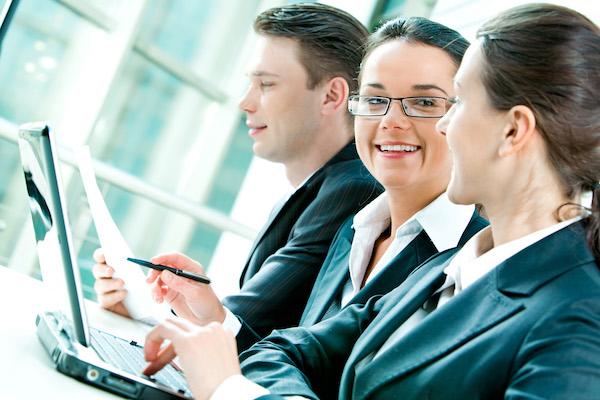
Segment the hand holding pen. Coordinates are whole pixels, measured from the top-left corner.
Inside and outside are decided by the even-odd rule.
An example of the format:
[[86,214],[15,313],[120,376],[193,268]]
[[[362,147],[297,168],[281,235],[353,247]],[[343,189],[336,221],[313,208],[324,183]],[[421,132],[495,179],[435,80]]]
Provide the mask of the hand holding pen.
[[[166,300],[178,316],[202,325],[215,321],[223,322],[225,318],[225,311],[220,301],[210,285],[202,282],[208,280],[201,265],[183,254],[175,253],[170,253],[151,258],[152,264],[161,265],[157,268],[152,268],[147,277],[147,282],[152,284],[152,293],[155,301],[160,303]],[[181,271],[178,273],[173,271],[173,269]]]
[[176,275],[181,276],[194,281],[206,284],[210,284],[210,279],[204,275],[186,271],[172,267],[164,265],[159,264],[155,264],[151,262],[140,259],[128,257],[127,260],[134,263],[144,267],[153,269],[159,271],[166,270]]

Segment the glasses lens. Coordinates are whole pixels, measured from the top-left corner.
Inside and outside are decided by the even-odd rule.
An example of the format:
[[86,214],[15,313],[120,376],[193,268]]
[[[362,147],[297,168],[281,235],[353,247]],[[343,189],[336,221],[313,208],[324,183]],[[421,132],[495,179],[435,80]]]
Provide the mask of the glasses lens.
[[383,97],[361,96],[352,96],[349,100],[349,109],[352,114],[362,116],[373,116],[384,115],[387,110],[389,102],[389,99]]
[[407,98],[403,99],[403,105],[407,115],[417,117],[424,117],[433,118],[442,117],[447,112],[447,101],[445,98],[437,97],[415,97],[413,98]]

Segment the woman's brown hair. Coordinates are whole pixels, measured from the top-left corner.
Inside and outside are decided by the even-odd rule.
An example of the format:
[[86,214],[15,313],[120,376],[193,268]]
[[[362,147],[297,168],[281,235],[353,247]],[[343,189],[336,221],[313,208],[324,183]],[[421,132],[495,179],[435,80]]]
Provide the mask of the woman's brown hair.
[[505,11],[482,26],[477,33],[480,43],[484,60],[482,79],[492,106],[500,110],[508,110],[517,105],[526,105],[533,111],[538,129],[543,137],[552,163],[558,172],[563,184],[566,195],[570,198],[587,191],[593,191],[592,209],[587,226],[589,244],[598,260],[600,256],[600,212],[599,208],[600,182],[600,28],[582,14],[567,8],[548,4],[528,4]]

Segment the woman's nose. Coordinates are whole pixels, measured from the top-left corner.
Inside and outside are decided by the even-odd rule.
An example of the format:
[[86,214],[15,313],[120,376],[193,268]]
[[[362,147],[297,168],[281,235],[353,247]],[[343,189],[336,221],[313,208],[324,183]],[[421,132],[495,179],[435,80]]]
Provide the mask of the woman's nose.
[[392,100],[389,106],[387,113],[383,116],[380,124],[382,128],[387,129],[407,129],[410,125],[410,117],[407,116],[403,108],[401,101],[396,100]]
[[446,135],[446,131],[448,126],[449,118],[450,114],[452,113],[453,107],[451,107],[448,111],[436,124],[436,131],[442,135]]

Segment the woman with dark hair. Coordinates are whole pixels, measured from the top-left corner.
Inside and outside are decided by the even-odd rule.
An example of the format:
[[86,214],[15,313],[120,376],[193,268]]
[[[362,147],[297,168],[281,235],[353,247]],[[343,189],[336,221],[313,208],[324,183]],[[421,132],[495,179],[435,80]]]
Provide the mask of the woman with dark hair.
[[422,17],[395,18],[385,23],[369,38],[359,77],[359,94],[349,97],[349,110],[355,117],[355,136],[359,155],[369,171],[386,189],[384,193],[343,224],[338,232],[313,288],[299,325],[310,326],[334,315],[347,305],[363,303],[373,296],[385,294],[401,284],[415,268],[436,253],[460,246],[488,223],[474,211],[474,206],[454,206],[447,198],[445,192],[450,176],[451,166],[446,144],[435,130],[435,124],[446,111],[452,79],[469,44],[458,32]]
[[[559,6],[534,4],[510,9],[483,26],[455,76],[456,104],[438,124],[439,131],[446,136],[455,161],[447,195],[456,203],[482,203],[492,225],[474,236],[458,253],[443,252],[414,271],[401,286],[382,298],[372,298],[363,306],[350,306],[334,317],[312,327],[277,331],[241,355],[243,375],[276,393],[261,397],[266,400],[295,395],[307,398],[374,399],[549,399],[597,399],[600,392],[600,280],[599,257],[600,105],[600,29],[581,14]],[[217,325],[189,332],[211,352],[215,343],[228,337]],[[237,372],[227,357],[215,357],[231,377]],[[591,210],[582,206],[582,194],[592,191]]]

